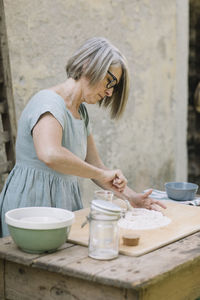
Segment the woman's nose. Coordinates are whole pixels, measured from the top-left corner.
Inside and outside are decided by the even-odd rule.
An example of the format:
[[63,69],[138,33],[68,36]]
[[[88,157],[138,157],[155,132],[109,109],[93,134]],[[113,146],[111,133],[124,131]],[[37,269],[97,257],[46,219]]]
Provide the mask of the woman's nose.
[[111,89],[106,89],[105,94],[106,92],[106,96],[111,97],[113,92],[113,88],[109,88]]

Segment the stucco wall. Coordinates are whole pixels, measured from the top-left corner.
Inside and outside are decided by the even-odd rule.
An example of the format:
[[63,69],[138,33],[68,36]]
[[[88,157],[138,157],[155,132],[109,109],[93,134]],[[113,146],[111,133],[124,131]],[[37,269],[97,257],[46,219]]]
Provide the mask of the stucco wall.
[[[22,0],[14,1],[4,0],[9,44],[12,76],[17,118],[19,118],[21,111],[31,95],[37,91],[65,80],[65,64],[70,55],[85,39],[95,36],[103,36],[109,39],[125,54],[129,63],[131,78],[131,91],[126,111],[120,122],[111,121],[108,114],[96,106],[88,106],[93,129],[93,133],[101,156],[106,165],[111,168],[121,168],[128,179],[129,185],[137,191],[150,187],[162,188],[165,181],[174,180],[185,180],[187,175],[186,138],[187,114],[187,20],[188,4],[186,0],[155,0],[151,1],[143,0],[139,1],[135,0],[98,0],[58,0],[54,1],[44,0],[36,0],[32,1]],[[81,184],[85,205],[91,200],[95,185],[87,180],[81,180]]]

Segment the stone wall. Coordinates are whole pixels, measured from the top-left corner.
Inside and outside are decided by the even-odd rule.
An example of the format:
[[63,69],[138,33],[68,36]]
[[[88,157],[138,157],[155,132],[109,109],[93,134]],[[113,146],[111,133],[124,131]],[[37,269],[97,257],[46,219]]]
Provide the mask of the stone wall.
[[[111,121],[107,112],[98,108],[98,106],[88,106],[94,135],[99,152],[105,164],[111,168],[121,168],[128,179],[129,186],[139,191],[149,187],[164,188],[164,181],[185,180],[187,176],[186,143],[187,109],[187,20],[188,4],[187,0],[157,0],[151,1],[143,0],[139,1],[135,0],[103,0],[99,1],[89,0],[57,0],[53,1],[45,0],[36,0],[32,1],[20,0],[16,2],[4,0],[9,44],[13,86],[17,117],[18,119],[23,108],[32,94],[39,90],[65,80],[65,65],[68,58],[81,43],[88,38],[95,36],[103,36],[107,38],[123,52],[129,63],[131,78],[131,91],[126,111],[122,119],[117,122]],[[88,205],[92,197],[95,185],[87,180],[81,180],[81,187],[84,197],[84,204]]]

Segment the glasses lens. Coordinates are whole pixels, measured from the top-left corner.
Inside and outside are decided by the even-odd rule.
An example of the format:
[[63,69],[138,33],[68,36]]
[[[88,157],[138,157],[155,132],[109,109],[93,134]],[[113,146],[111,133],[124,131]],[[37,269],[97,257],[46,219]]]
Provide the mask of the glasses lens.
[[108,89],[115,88],[117,86],[118,82],[116,77],[108,70],[108,72],[107,70],[108,74],[112,77],[112,80],[107,84],[106,88]]
[[106,87],[107,87],[107,89],[115,88],[117,86],[117,82],[114,80],[112,80],[112,81],[108,83]]

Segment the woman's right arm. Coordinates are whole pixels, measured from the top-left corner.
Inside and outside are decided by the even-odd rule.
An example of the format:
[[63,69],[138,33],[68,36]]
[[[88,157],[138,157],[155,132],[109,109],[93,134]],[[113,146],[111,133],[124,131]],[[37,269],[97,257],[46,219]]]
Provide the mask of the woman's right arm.
[[39,120],[34,127],[32,131],[33,139],[37,157],[49,167],[56,171],[64,174],[68,174],[81,177],[88,178],[100,181],[103,184],[112,184],[113,180],[118,177],[119,170],[104,170],[86,162],[82,160],[71,152],[66,148],[62,146],[62,127],[55,117],[50,113],[46,113],[41,116]]

